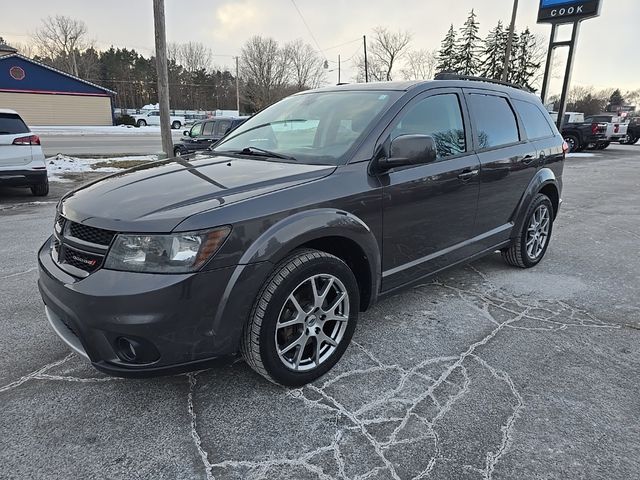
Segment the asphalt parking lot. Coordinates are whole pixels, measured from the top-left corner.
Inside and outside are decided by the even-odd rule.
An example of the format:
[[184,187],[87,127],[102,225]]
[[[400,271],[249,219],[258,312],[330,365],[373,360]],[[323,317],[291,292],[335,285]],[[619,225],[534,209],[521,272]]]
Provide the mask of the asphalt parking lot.
[[640,146],[614,146],[593,156],[568,159],[565,171],[564,201],[547,256],[539,266],[527,271],[509,268],[497,254],[455,269],[385,301],[361,316],[353,344],[335,370],[317,383],[292,391],[269,384],[239,360],[198,373],[145,380],[125,380],[102,376],[68,350],[48,326],[36,285],[36,250],[52,230],[55,200],[74,183],[57,184],[43,203],[16,189],[0,189],[0,440],[0,478],[166,479],[588,479],[627,480],[640,477],[640,254]]

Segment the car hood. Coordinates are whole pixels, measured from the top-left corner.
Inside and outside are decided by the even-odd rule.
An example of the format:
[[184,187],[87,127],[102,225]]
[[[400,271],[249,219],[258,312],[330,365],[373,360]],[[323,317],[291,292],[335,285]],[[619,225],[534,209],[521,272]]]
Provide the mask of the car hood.
[[72,192],[62,199],[60,207],[63,215],[73,221],[100,228],[125,232],[169,232],[189,216],[236,202],[315,180],[331,174],[335,170],[335,166],[303,164],[223,156],[213,156],[188,161],[180,158],[146,164],[108,177]]

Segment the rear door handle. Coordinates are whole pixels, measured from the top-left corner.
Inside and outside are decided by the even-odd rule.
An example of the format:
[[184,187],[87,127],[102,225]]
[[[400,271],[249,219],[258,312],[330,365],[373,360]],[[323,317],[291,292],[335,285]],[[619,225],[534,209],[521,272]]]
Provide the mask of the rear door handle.
[[459,174],[458,178],[463,181],[467,181],[476,176],[480,173],[478,169],[473,169],[475,170],[466,170]]

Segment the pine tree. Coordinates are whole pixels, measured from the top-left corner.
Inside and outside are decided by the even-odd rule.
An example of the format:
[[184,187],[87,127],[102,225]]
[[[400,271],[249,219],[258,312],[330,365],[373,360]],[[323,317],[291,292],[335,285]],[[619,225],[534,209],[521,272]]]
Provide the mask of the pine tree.
[[502,23],[500,20],[495,28],[491,30],[484,41],[484,47],[481,54],[482,58],[482,62],[479,66],[479,75],[487,78],[500,79],[503,71],[506,47],[506,41],[509,31],[505,31]]
[[457,48],[458,73],[465,75],[476,75],[479,64],[479,55],[481,39],[478,35],[479,27],[474,10],[472,9],[460,32]]
[[609,100],[609,102],[611,106],[622,106],[624,103],[624,99],[621,93],[620,89],[616,89],[612,94]]
[[456,33],[452,23],[450,28],[442,42],[440,50],[438,54],[438,63],[436,67],[437,72],[457,72],[456,44]]
[[536,59],[537,43],[535,36],[533,36],[528,28],[517,37],[517,43],[514,44],[514,50],[515,54],[512,59],[511,68],[509,76],[509,81],[527,88],[533,90],[531,83],[541,66],[541,62]]

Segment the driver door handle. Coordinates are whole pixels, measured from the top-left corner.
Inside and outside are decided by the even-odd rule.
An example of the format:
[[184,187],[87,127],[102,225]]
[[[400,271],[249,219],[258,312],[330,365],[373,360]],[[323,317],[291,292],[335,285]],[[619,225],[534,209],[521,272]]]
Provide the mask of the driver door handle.
[[470,170],[469,168],[458,175],[458,178],[463,181],[468,181],[479,174],[479,170],[478,169]]
[[532,163],[535,159],[535,157],[534,156],[529,154],[529,155],[524,156],[522,162],[526,165],[528,165]]

